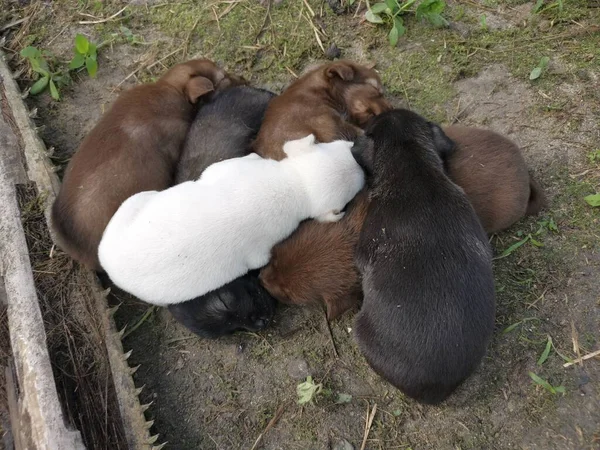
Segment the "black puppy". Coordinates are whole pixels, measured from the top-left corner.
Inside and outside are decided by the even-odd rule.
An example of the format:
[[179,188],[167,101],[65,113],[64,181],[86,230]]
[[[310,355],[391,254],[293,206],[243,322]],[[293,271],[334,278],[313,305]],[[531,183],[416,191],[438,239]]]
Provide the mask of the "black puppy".
[[[210,102],[201,107],[188,133],[176,174],[176,184],[198,179],[204,170],[212,164],[227,159],[244,156],[250,153],[251,144],[258,132],[266,109],[270,100],[276,95],[268,91],[244,86],[237,86],[216,93]],[[241,330],[257,331],[267,326],[275,313],[276,300],[260,285],[258,277],[259,271],[255,270],[219,288],[200,297],[178,304],[169,305],[168,309],[176,320],[201,337],[216,338]]]
[[197,180],[205,169],[210,165],[223,160],[248,155],[251,151],[251,145],[259,130],[266,110],[269,103],[276,95],[266,90],[243,86],[237,86],[214,93],[211,101],[201,107],[188,133],[176,173],[176,184],[192,180]]
[[453,143],[438,126],[410,111],[398,109],[383,114],[375,118],[365,132],[374,142],[358,159],[367,166],[371,199],[355,256],[357,266],[363,277],[364,302],[356,320],[356,337],[360,349],[374,370],[407,395],[423,403],[436,404],[446,399],[477,367],[484,355],[494,327],[495,299],[490,250],[486,234],[463,191],[446,176],[443,169],[443,159],[453,148]]
[[190,330],[200,336],[206,338],[216,338],[242,330],[257,331],[266,327],[269,323],[275,311],[275,301],[259,283],[258,278],[259,271],[255,270],[214,291],[208,293],[203,296],[182,303],[169,305],[168,308],[174,318]]

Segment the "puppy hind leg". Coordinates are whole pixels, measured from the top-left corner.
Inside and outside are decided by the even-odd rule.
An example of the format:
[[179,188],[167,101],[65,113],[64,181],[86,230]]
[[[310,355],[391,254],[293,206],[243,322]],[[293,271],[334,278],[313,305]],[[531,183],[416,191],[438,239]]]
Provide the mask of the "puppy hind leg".
[[340,220],[344,217],[345,213],[346,212],[341,212],[338,210],[333,210],[321,215],[316,217],[315,219],[319,222],[336,222]]

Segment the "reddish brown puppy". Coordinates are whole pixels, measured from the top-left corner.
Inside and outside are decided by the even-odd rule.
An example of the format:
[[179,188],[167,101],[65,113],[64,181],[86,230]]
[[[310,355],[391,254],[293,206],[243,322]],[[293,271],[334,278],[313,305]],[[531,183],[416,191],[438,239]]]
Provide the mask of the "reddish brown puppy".
[[52,226],[63,249],[75,259],[92,269],[101,270],[98,260],[97,251],[105,227],[122,202],[132,195],[146,190],[161,190],[170,187],[186,135],[195,113],[195,105],[202,96],[231,85],[243,83],[242,79],[229,75],[207,59],[196,59],[174,66],[156,82],[137,86],[121,94],[101,120],[87,136],[67,166],[61,189],[52,209]]
[[[262,269],[260,276],[264,286],[275,298],[284,303],[303,305],[325,303],[329,319],[334,319],[361,302],[362,292],[359,274],[354,264],[354,252],[366,214],[368,203],[367,194],[358,195],[348,209],[347,216],[337,223],[323,224],[312,222],[305,223],[287,240],[277,245],[272,251],[272,258],[269,265]],[[518,146],[504,136],[489,130],[454,125],[444,128],[444,132],[457,144],[455,150],[446,161],[450,178],[463,188],[486,232],[491,234],[507,228],[525,215],[537,214],[545,204],[545,198],[542,190],[529,174],[528,169]]]
[[286,141],[297,139],[314,134],[318,142],[329,142],[339,139],[353,140],[361,132],[359,127],[365,125],[368,119],[392,108],[384,97],[381,80],[375,70],[352,62],[343,60],[319,66],[311,70],[294,82],[279,96],[272,101],[267,109],[263,123],[254,145],[254,151],[264,157],[279,160],[286,157],[282,149]]
[[531,176],[519,147],[509,139],[493,131],[456,125],[444,128],[445,133],[457,146],[455,153],[447,160],[449,177],[464,190],[475,210],[486,232],[492,234],[507,228],[526,215],[535,215],[547,204],[543,192]]

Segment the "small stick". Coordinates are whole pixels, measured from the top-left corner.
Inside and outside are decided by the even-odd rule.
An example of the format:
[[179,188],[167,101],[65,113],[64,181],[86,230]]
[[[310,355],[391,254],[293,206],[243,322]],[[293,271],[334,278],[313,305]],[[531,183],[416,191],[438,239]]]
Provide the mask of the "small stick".
[[367,402],[367,415],[365,427],[365,431],[362,443],[360,450],[364,450],[365,449],[368,437],[377,409],[377,404],[374,404],[373,408],[371,411],[370,416],[368,413],[369,405]]
[[569,367],[576,364],[595,357],[600,356],[600,350],[598,350],[580,357],[570,362],[563,364],[563,368]]
[[324,317],[326,326],[332,346],[334,354],[336,358],[339,358],[339,356],[335,342],[331,328],[330,324],[328,320],[326,312],[323,309]]
[[577,360],[581,358],[581,353],[579,344],[579,340],[577,331],[573,320],[571,320],[571,327],[572,337],[573,349],[577,356]]
[[22,23],[28,19],[28,17],[24,17],[26,18],[22,18],[9,23],[5,25],[0,28],[0,32],[2,32],[6,30],[14,27]]
[[77,23],[82,24],[98,24],[107,22],[112,20],[115,18],[128,8],[129,5],[127,5],[114,14],[104,19],[89,21],[80,21]]
[[253,445],[250,450],[256,450],[261,442],[264,436],[278,421],[281,417],[285,409],[286,404],[282,404],[278,409],[272,419],[270,420],[265,429],[258,437]]

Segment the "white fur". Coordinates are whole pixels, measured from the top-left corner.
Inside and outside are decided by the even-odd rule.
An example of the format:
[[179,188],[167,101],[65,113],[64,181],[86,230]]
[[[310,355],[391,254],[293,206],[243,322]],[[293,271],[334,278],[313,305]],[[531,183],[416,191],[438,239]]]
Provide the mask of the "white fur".
[[152,191],[136,194],[124,202],[108,224],[99,247],[100,264],[117,286],[145,301],[159,305],[178,303],[200,296],[268,263],[272,247],[289,236],[303,220],[314,217],[322,221],[337,221],[344,215],[339,212],[364,186],[364,175],[351,153],[352,142],[341,141],[325,144],[315,144],[313,135],[286,143],[283,149],[289,157],[281,161],[263,159],[255,154],[216,163],[206,169],[199,180],[186,182],[160,192]]

